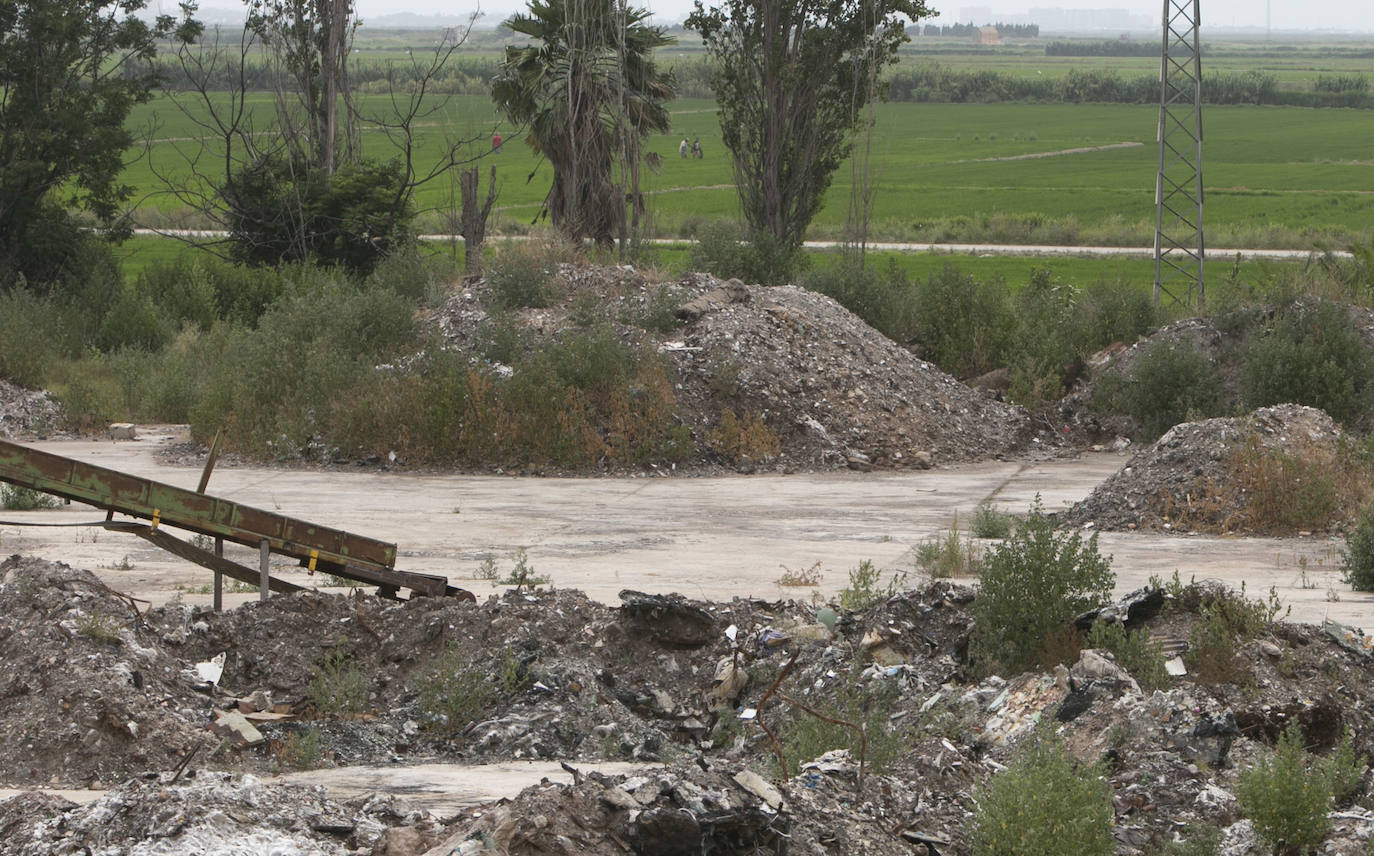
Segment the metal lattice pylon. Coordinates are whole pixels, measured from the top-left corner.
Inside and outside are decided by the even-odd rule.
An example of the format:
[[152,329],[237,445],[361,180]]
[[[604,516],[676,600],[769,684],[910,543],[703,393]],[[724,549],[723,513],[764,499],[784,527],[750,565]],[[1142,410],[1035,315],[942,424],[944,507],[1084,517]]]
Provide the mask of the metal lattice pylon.
[[1161,90],[1158,124],[1158,167],[1155,192],[1156,208],[1154,298],[1158,303],[1162,296],[1188,307],[1202,308],[1204,247],[1203,222],[1201,78],[1199,43],[1199,0],[1163,0],[1163,40],[1160,77]]

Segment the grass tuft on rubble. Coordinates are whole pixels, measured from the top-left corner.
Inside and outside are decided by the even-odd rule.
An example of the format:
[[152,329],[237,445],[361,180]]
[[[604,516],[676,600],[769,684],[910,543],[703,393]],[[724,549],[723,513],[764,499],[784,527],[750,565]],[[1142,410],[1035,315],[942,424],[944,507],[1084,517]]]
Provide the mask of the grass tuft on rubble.
[[1045,727],[1034,732],[1019,748],[1011,763],[974,794],[975,809],[969,843],[971,856],[1060,856],[1067,853],[1077,856],[1107,856],[1113,852],[1112,822],[1114,814],[1109,784],[1100,765],[1082,766],[1069,757],[1060,739]]

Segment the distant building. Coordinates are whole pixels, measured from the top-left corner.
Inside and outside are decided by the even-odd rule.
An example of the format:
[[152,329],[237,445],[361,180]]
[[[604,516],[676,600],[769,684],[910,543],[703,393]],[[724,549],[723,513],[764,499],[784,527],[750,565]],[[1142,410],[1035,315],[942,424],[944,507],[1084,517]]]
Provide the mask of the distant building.
[[974,44],[985,45],[995,45],[999,44],[999,34],[997,28],[993,26],[984,26],[976,28],[973,33]]

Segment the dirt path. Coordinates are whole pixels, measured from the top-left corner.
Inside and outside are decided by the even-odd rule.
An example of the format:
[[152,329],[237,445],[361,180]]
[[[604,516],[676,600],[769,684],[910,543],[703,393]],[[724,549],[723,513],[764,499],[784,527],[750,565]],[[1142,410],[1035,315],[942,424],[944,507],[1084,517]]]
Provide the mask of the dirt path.
[[1077,147],[1065,149],[1041,152],[1026,153],[1015,155],[968,159],[959,159],[945,162],[949,164],[1016,161],[1020,160],[1039,159],[1112,150],[1141,147],[1144,143],[1137,141],[1125,141],[1117,143],[1095,146]]
[[[1022,513],[1038,493],[1049,510],[1063,509],[1080,500],[1124,462],[1125,456],[1101,452],[1077,460],[1034,463],[994,462],[909,473],[833,473],[695,478],[545,479],[492,476],[441,476],[349,471],[321,472],[250,467],[217,469],[208,492],[263,508],[398,543],[398,568],[444,575],[481,596],[496,590],[490,582],[472,578],[488,556],[505,572],[522,547],[533,570],[561,588],[578,588],[601,602],[617,603],[619,590],[677,591],[692,597],[829,598],[848,583],[848,571],[866,558],[888,571],[913,570],[913,549],[924,540],[948,531],[956,513],[963,528],[977,505],[989,497],[1002,509]],[[1318,622],[1325,617],[1356,625],[1374,625],[1374,596],[1353,593],[1339,580],[1340,541],[1323,537],[1286,539],[1102,533],[1101,550],[1113,555],[1119,590],[1131,590],[1155,575],[1221,579],[1256,594],[1273,586],[1293,609],[1292,620]],[[131,537],[101,530],[0,527],[0,550],[58,560],[94,571],[115,587],[158,604],[179,596],[187,603],[209,603],[209,573]],[[53,452],[191,488],[199,478],[198,468],[161,466],[153,453],[172,433],[149,431],[138,442],[59,441],[34,444]],[[69,523],[99,518],[91,508],[73,506],[49,512],[6,512],[3,519]],[[819,563],[823,578],[816,588],[782,587],[778,582],[784,568],[805,569]],[[297,568],[282,566],[280,575],[303,584],[321,584]],[[255,553],[230,549],[227,555],[255,567]],[[257,595],[236,594],[225,599],[233,604]]]

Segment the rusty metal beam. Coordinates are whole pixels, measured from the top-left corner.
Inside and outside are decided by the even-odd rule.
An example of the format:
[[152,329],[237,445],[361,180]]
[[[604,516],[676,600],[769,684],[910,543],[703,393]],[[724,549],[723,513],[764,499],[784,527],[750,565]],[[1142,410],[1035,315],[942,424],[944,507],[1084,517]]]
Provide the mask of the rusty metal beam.
[[[394,598],[401,587],[426,596],[450,595],[473,599],[471,593],[449,586],[446,577],[394,570],[396,548],[393,544],[318,525],[215,497],[0,440],[0,481],[6,481],[107,510],[105,528],[132,533],[194,563],[250,584],[260,583],[260,571],[247,568],[160,530],[165,525],[258,549],[265,541],[270,552],[294,558],[304,567],[378,586],[380,595]],[[300,586],[271,578],[271,591],[288,592],[302,590]],[[114,512],[149,522],[113,521]],[[211,469],[206,465],[201,491]]]
[[371,568],[380,571],[393,568],[396,554],[395,545],[132,475],[0,440],[0,479],[151,522],[154,527],[163,523],[212,537],[217,537],[255,548],[265,539],[273,552],[310,563]]

